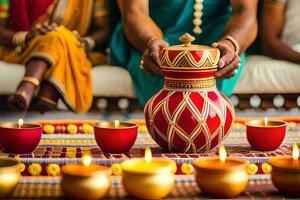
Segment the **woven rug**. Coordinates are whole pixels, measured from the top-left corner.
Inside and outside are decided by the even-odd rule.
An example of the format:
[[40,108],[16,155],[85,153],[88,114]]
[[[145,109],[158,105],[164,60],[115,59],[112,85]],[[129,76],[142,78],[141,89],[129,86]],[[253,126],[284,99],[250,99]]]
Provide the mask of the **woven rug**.
[[[60,187],[60,177],[51,177],[40,176],[36,177],[22,177],[20,183],[14,192],[10,197],[16,199],[33,199],[37,198],[52,199],[59,199],[63,197]],[[253,175],[255,176],[250,176],[250,178],[247,189],[241,194],[235,198],[242,199],[264,198],[273,199],[282,199],[283,197],[277,191],[274,187],[268,175]],[[193,176],[178,175],[176,177],[175,186],[172,192],[164,199],[198,199],[209,198],[202,195],[195,181]],[[110,191],[108,195],[105,199],[134,199],[127,195],[127,194],[122,186],[121,181],[119,177],[113,177],[113,186]]]
[[[32,174],[28,171],[30,165],[34,163],[40,165],[42,169],[40,175],[48,175],[46,168],[48,164],[57,164],[61,166],[67,163],[77,163],[81,162],[81,156],[86,153],[90,153],[93,158],[93,162],[103,165],[110,166],[114,163],[119,163],[126,159],[134,157],[143,157],[145,147],[151,147],[154,157],[160,157],[172,159],[177,163],[177,174],[181,174],[181,167],[183,163],[191,163],[196,159],[203,156],[217,156],[217,149],[213,149],[205,153],[195,154],[171,153],[163,150],[155,143],[148,133],[143,120],[130,120],[140,125],[138,138],[130,152],[123,154],[104,154],[98,146],[95,141],[93,132],[83,133],[82,128],[85,125],[92,125],[96,120],[48,120],[35,122],[47,126],[52,125],[55,129],[63,130],[63,134],[56,131],[52,134],[43,134],[39,147],[31,154],[18,155],[25,168],[22,174],[27,176]],[[243,158],[256,165],[258,169],[255,173],[259,174],[263,173],[261,165],[266,162],[270,157],[280,155],[291,155],[291,148],[293,144],[300,143],[300,121],[298,117],[281,118],[282,119],[288,121],[288,127],[286,137],[281,147],[274,151],[264,152],[255,151],[251,150],[246,138],[245,127],[244,122],[250,118],[237,118],[233,128],[230,134],[222,143],[225,147],[229,156]],[[69,125],[78,127],[76,133],[68,134],[68,127]],[[0,156],[6,156],[13,157],[17,155],[8,155],[4,152],[0,152]]]

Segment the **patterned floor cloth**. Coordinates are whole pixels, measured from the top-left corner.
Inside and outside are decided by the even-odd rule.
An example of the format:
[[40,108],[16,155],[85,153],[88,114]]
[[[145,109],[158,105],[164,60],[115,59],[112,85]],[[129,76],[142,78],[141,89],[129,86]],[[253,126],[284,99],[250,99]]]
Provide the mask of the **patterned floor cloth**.
[[[48,199],[53,198],[62,198],[60,187],[60,178],[56,176],[47,176],[46,166],[50,164],[57,164],[61,166],[67,163],[79,163],[82,155],[86,153],[91,153],[93,157],[93,162],[109,166],[114,163],[118,163],[126,159],[133,157],[144,157],[144,148],[148,146],[152,148],[153,156],[167,158],[174,160],[177,164],[178,174],[181,174],[181,165],[184,163],[190,163],[202,156],[217,156],[217,150],[215,149],[205,153],[197,154],[185,154],[165,152],[157,146],[148,133],[146,133],[143,121],[139,120],[138,122],[141,126],[139,134],[135,144],[129,153],[121,154],[104,154],[95,143],[94,134],[69,134],[63,133],[47,134],[43,134],[41,142],[38,148],[31,154],[19,155],[21,162],[25,164],[25,169],[19,185],[10,198],[25,199],[44,198]],[[245,127],[243,123],[246,119],[239,119],[237,120],[231,133],[222,143],[226,148],[229,156],[242,158],[250,161],[258,166],[257,174],[251,176],[247,189],[238,198],[246,199],[259,198],[271,198],[269,199],[283,198],[273,186],[268,174],[263,174],[261,168],[261,164],[266,162],[270,157],[278,155],[291,155],[291,144],[300,143],[300,120],[287,119],[289,123],[286,137],[281,147],[275,151],[267,152],[260,152],[251,150],[246,138]],[[208,198],[202,195],[195,182],[193,176],[181,175],[176,175],[176,184],[172,192],[166,199],[199,199]],[[113,186],[107,198],[108,199],[133,199],[126,194],[118,177],[113,177]],[[40,176],[30,176],[28,169],[32,163],[41,165],[42,169]],[[59,122],[60,126],[67,126],[69,122],[80,126],[84,123],[91,123],[91,121],[68,121]],[[43,121],[42,124],[49,124],[58,123],[58,121]],[[17,155],[9,155],[0,151],[0,156],[8,156],[13,157]]]
[[[134,157],[143,157],[145,147],[151,147],[154,156],[157,157],[169,158],[177,163],[178,173],[181,173],[181,165],[184,163],[191,163],[196,159],[202,156],[217,156],[217,148],[205,153],[196,154],[170,153],[163,150],[157,145],[147,132],[143,120],[131,120],[141,125],[140,126],[140,131],[137,139],[132,149],[128,153],[122,154],[104,154],[97,145],[94,138],[94,134],[83,134],[79,132],[76,134],[58,133],[52,134],[43,134],[41,142],[38,148],[31,154],[20,155],[21,162],[25,164],[25,169],[22,175],[30,175],[28,168],[33,163],[38,163],[42,166],[42,171],[40,175],[47,175],[46,166],[50,164],[57,164],[61,166],[67,163],[79,163],[82,155],[89,152],[93,158],[93,162],[103,165],[109,166],[115,163],[119,163],[126,159]],[[293,144],[300,143],[300,124],[298,118],[288,118],[288,129],[285,140],[280,148],[274,151],[267,152],[253,151],[249,145],[246,138],[246,128],[243,122],[249,119],[238,118],[230,135],[221,143],[225,146],[229,156],[242,158],[247,160],[251,163],[256,164],[258,168],[257,173],[262,173],[261,164],[266,163],[270,157],[280,155],[291,155],[291,148]],[[71,124],[76,125],[80,131],[83,124],[91,124],[96,121],[90,120],[86,121],[82,120],[78,121],[79,120],[54,120],[37,122],[46,125],[52,125],[62,127],[66,127]],[[4,152],[0,152],[0,156],[16,156],[14,155],[8,155]]]
[[[59,199],[63,197],[60,187],[60,177],[50,177],[40,176],[38,177],[22,177],[19,185],[10,198],[19,199],[33,199],[37,198],[52,199]],[[282,199],[283,197],[277,191],[274,187],[268,175],[255,175],[250,177],[249,183],[246,190],[236,198],[241,199],[266,198],[271,199]],[[172,192],[164,199],[203,199],[209,197],[202,195],[195,181],[193,176],[178,175],[180,176],[176,176],[175,186]],[[104,199],[134,199],[128,195],[122,186],[120,178],[116,177],[113,180],[113,186],[110,191],[108,196]]]

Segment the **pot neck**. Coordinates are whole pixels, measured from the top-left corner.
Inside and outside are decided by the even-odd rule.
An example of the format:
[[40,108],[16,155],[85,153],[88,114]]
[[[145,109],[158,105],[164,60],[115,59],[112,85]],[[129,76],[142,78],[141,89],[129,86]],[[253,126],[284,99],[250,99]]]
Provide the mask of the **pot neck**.
[[196,89],[215,88],[216,86],[216,80],[214,74],[216,70],[217,69],[211,69],[209,70],[184,70],[186,71],[180,70],[162,70],[165,78],[165,88],[170,89]]

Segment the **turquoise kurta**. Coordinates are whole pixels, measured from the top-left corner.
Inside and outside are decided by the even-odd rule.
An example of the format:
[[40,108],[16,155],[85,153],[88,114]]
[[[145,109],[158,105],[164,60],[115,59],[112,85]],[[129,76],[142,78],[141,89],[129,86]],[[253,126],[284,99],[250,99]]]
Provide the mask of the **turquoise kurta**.
[[[231,8],[229,0],[203,0],[203,12],[201,30],[202,28],[202,33],[198,35],[193,34],[194,25],[193,24],[194,0],[149,0],[150,16],[161,29],[164,35],[164,39],[171,45],[180,44],[178,38],[186,32],[188,32],[197,38],[193,43],[197,44],[210,45],[214,42],[218,41],[223,35],[226,23],[231,15]],[[141,107],[145,105],[149,98],[163,87],[163,77],[156,75],[148,75],[139,68],[142,54],[129,43],[123,31],[123,24],[121,23],[117,25],[112,37],[110,47],[111,45],[110,61],[112,65],[121,66],[127,68],[132,78]],[[243,68],[245,61],[245,55],[241,55],[241,66],[235,76],[229,79],[217,80],[217,87],[227,96],[231,95]]]

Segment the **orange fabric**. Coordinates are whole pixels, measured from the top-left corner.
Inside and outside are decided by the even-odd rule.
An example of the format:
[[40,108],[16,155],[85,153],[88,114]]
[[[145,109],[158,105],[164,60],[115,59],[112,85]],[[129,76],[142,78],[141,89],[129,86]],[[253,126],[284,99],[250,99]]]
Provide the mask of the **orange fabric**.
[[45,35],[38,36],[31,40],[21,54],[17,54],[16,51],[0,47],[0,59],[7,62],[25,64],[32,58],[40,58],[47,61],[51,65],[43,78],[48,81],[58,89],[68,106],[74,111],[82,113],[86,112],[90,108],[92,101],[92,89],[91,70],[92,66],[83,48],[79,46],[79,42],[74,33],[62,26],[60,26],[57,32],[50,32]]
[[[53,21],[59,22],[62,26],[59,27],[57,32],[51,32],[44,35],[37,36],[28,43],[25,49],[19,54],[12,49],[5,48],[0,46],[0,60],[11,63],[15,63],[26,64],[32,58],[39,58],[48,62],[50,66],[44,77],[44,79],[51,83],[55,87],[56,87],[67,104],[73,111],[81,113],[87,112],[91,105],[93,96],[91,73],[92,64],[103,64],[107,62],[107,58],[103,54],[94,52],[87,54],[80,44],[76,36],[72,31],[75,30],[82,36],[86,34],[88,30],[94,10],[93,11],[94,0],[61,0],[59,1],[53,1],[53,4],[49,6],[46,12],[38,18],[35,24],[38,23]],[[105,8],[103,5],[101,8]],[[105,0],[100,0],[104,2]]]

